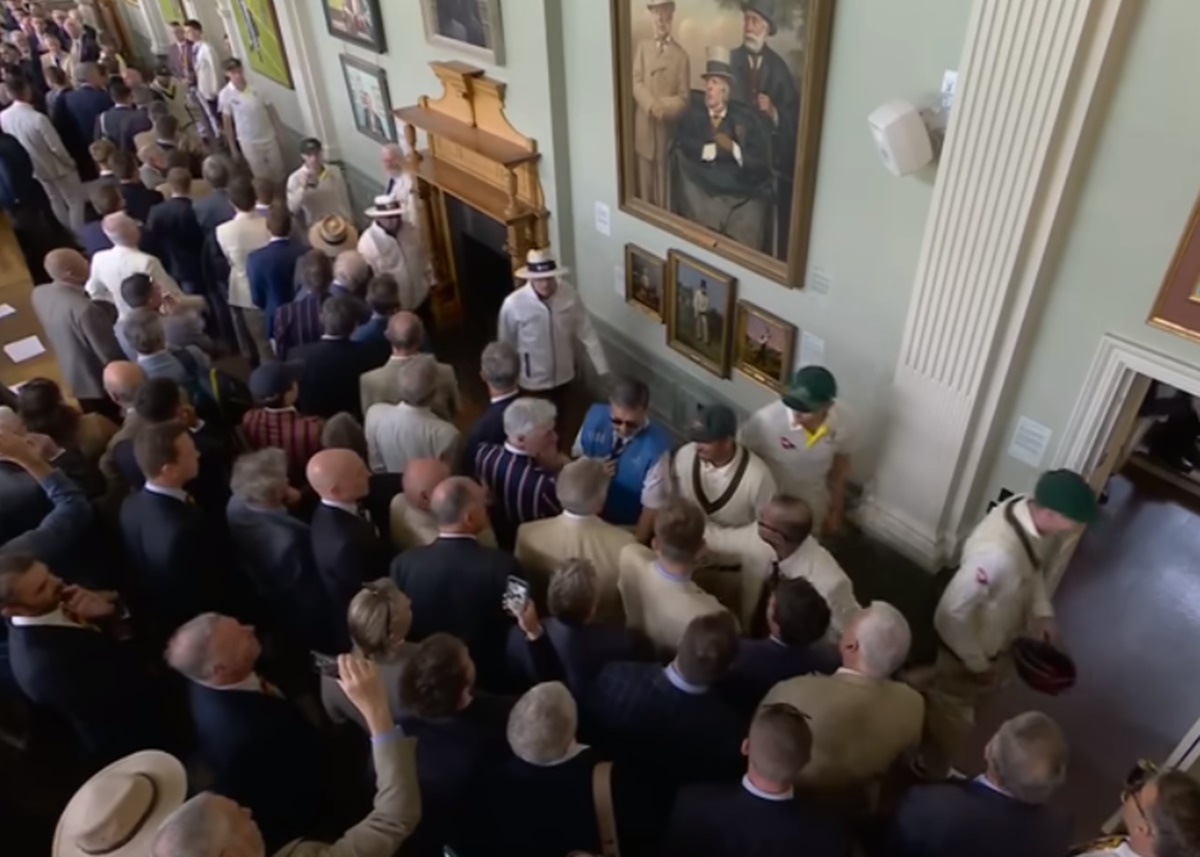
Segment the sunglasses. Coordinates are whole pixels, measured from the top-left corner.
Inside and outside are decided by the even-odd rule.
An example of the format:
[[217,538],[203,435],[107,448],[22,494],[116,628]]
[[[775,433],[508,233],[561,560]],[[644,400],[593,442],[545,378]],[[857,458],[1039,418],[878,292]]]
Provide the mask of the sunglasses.
[[619,428],[624,427],[635,428],[641,425],[640,421],[636,420],[625,420],[614,417],[610,418],[612,426]]
[[1147,783],[1158,774],[1158,766],[1147,760],[1139,760],[1126,776],[1120,797],[1122,802],[1131,799],[1140,815],[1145,819],[1145,812],[1140,802],[1140,794]]

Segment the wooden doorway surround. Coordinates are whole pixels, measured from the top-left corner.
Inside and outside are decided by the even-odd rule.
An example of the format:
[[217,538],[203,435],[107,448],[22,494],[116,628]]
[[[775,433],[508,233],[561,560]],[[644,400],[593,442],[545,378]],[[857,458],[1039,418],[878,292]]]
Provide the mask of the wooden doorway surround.
[[[434,302],[432,308],[439,327],[460,325],[463,314],[463,285],[456,270],[452,231],[445,198],[453,197],[505,226],[507,235],[505,249],[510,258],[513,272],[524,264],[528,250],[548,245],[548,216],[538,172],[539,154],[536,141],[520,133],[509,123],[504,111],[506,84],[486,76],[483,70],[460,61],[430,63],[445,90],[437,100],[423,95],[417,104],[394,111],[403,125],[409,152],[409,166],[417,181],[418,215],[432,269]],[[428,146],[424,152],[417,149],[417,131],[425,132]]]

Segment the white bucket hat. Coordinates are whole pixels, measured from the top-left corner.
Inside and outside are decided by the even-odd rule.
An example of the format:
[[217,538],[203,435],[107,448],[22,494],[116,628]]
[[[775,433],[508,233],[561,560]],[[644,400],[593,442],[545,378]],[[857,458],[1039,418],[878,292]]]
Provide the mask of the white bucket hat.
[[187,790],[187,779],[184,765],[174,757],[161,751],[142,751],[115,762],[98,772],[76,792],[61,815],[55,832],[52,850],[53,857],[139,857],[149,853],[151,844],[162,822],[184,802]]
[[515,271],[515,278],[529,280],[554,278],[569,273],[569,268],[559,267],[550,250],[532,249],[528,251],[526,265]]

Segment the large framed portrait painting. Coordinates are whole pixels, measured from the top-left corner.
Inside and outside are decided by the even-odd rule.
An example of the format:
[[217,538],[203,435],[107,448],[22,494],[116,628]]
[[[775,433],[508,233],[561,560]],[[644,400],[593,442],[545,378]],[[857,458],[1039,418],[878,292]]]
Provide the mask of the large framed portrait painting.
[[805,270],[834,0],[612,0],[621,208],[632,214],[784,284],[799,287]]

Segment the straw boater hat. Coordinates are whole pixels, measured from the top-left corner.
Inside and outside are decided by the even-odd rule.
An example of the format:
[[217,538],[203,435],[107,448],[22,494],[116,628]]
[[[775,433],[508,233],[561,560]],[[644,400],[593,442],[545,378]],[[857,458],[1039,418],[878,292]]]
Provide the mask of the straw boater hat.
[[347,250],[353,250],[357,248],[359,237],[357,230],[347,219],[335,215],[323,219],[312,226],[309,232],[309,242],[312,247],[322,251],[330,257],[334,257]]
[[375,197],[373,206],[365,211],[366,216],[372,219],[402,217],[403,211],[403,206],[401,201],[391,196],[385,195]]
[[76,792],[61,815],[55,832],[52,850],[53,857],[141,857],[147,854],[161,823],[184,802],[187,790],[186,772],[181,762],[169,754],[158,751],[142,751],[113,763],[96,774]]
[[707,49],[706,54],[706,66],[704,71],[701,75],[702,78],[717,77],[722,77],[730,81],[734,78],[731,63],[731,58],[729,49],[723,46],[715,46]]
[[558,277],[568,273],[569,269],[558,266],[550,250],[530,249],[527,254],[527,264],[515,272],[515,278],[526,280],[545,279]]

